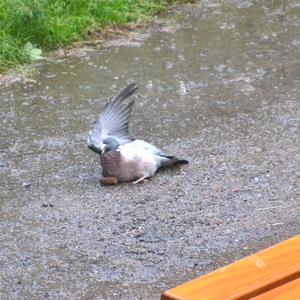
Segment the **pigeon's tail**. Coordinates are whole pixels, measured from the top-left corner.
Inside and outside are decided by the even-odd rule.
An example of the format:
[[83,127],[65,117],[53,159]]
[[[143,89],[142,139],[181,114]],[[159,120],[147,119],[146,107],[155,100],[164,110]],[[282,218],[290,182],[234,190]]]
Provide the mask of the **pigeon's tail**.
[[173,162],[173,166],[182,165],[184,165],[189,163],[189,161],[184,159],[179,159],[175,157],[173,157],[172,162]]
[[177,157],[173,156],[165,156],[163,157],[168,159],[162,161],[161,164],[160,168],[164,168],[173,167],[181,165],[188,164],[189,162],[187,160],[183,159],[178,159]]

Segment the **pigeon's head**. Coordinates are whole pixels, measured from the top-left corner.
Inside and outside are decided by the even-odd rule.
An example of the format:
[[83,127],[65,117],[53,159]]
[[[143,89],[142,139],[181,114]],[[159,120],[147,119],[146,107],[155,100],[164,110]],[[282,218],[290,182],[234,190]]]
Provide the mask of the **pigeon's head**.
[[106,137],[103,141],[103,143],[100,148],[101,152],[101,155],[105,153],[103,152],[107,152],[115,150],[120,146],[119,142],[115,139],[111,137]]

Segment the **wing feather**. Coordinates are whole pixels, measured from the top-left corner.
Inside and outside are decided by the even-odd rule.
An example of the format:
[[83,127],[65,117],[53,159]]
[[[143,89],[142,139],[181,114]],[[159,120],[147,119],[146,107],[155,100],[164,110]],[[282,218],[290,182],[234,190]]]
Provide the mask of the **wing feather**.
[[95,152],[99,153],[99,150],[104,138],[108,137],[112,137],[118,141],[120,145],[127,143],[134,140],[129,133],[129,121],[133,106],[134,100],[124,103],[124,99],[125,100],[133,94],[137,89],[136,83],[133,83],[128,86],[104,105],[104,108],[98,119],[93,126],[92,130],[89,132],[88,141],[88,147]]

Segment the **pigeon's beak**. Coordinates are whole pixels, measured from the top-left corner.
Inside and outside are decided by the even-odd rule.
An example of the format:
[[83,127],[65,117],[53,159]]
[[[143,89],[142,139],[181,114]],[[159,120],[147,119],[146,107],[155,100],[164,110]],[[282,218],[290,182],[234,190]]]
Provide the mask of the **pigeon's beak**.
[[100,151],[102,156],[103,155],[105,151],[106,145],[107,144],[103,144],[100,146]]

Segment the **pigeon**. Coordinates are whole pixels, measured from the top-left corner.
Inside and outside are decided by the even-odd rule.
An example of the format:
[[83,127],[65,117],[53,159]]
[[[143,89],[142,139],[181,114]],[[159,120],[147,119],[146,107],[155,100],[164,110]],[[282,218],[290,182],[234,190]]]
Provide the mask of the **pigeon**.
[[133,83],[129,85],[105,104],[102,112],[94,124],[88,135],[88,139],[87,144],[89,149],[100,155],[100,161],[102,168],[103,179],[114,178],[113,183],[134,181],[134,184],[140,183],[153,176],[157,170],[161,168],[176,166],[189,163],[184,159],[179,159],[174,156],[168,155],[155,146],[143,140],[133,138],[129,133],[129,121],[134,102],[134,100],[126,101],[137,89],[136,83]]

